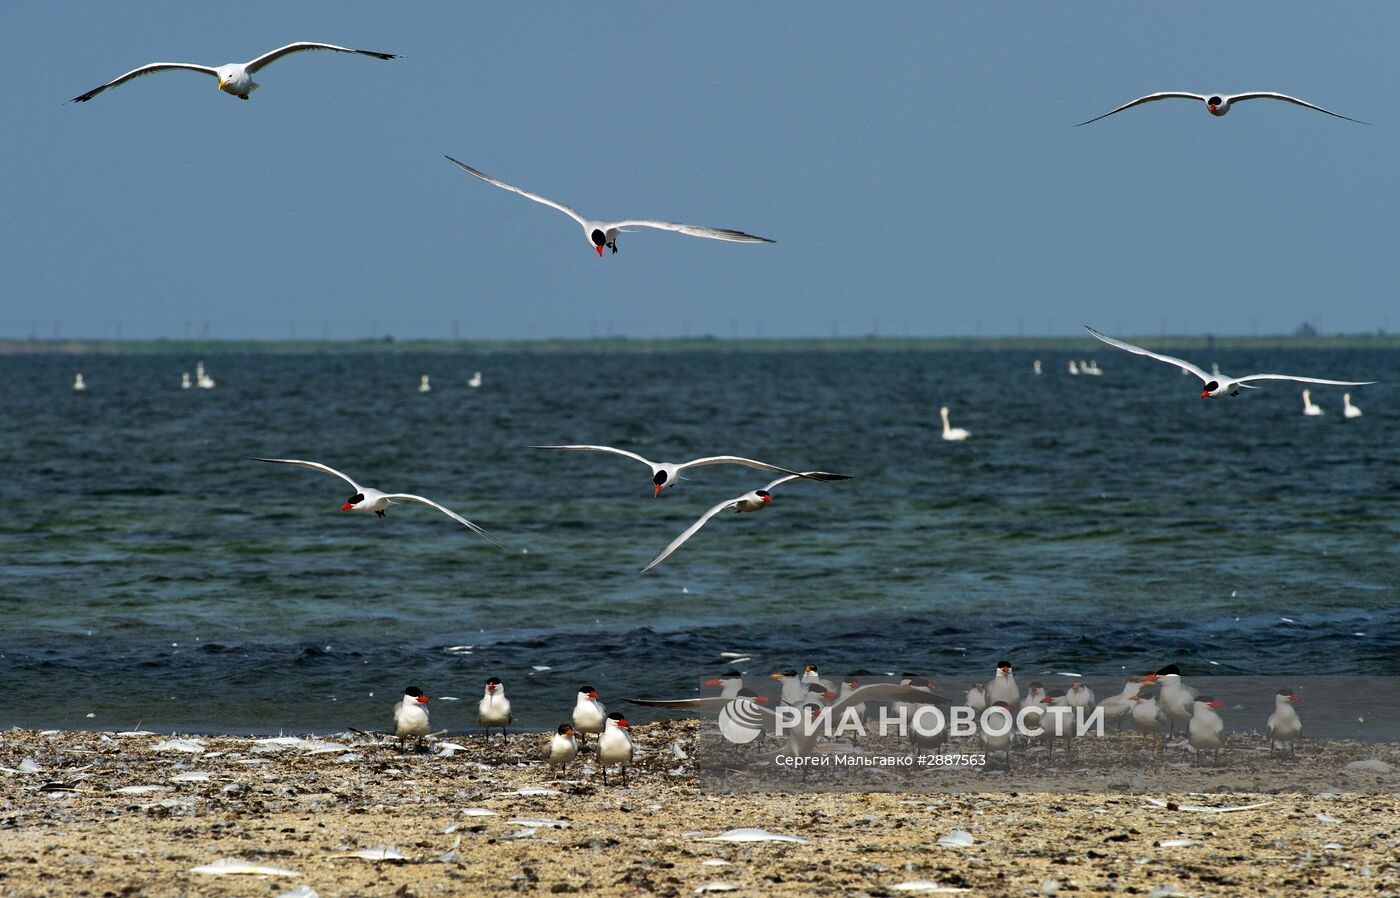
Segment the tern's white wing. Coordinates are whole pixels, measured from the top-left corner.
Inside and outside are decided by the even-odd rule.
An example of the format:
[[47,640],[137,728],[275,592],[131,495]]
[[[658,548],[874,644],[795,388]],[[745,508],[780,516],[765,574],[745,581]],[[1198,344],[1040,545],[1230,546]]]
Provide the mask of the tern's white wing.
[[1197,376],[1205,383],[1215,379],[1229,379],[1222,375],[1217,377],[1209,374],[1198,367],[1181,359],[1153,352],[1131,344],[1104,335],[1085,324],[1086,329],[1096,338],[1114,347],[1136,354],[1148,357],[1174,365]]
[[838,719],[844,709],[868,701],[900,701],[918,704],[929,704],[933,703],[954,704],[954,700],[942,695],[922,688],[894,683],[880,683],[860,686],[829,706],[831,715]]
[[1247,386],[1247,381],[1271,380],[1282,380],[1331,385],[1349,386],[1373,384],[1377,382],[1352,382],[1291,375],[1271,374],[1256,374],[1244,377],[1231,379],[1236,383],[1242,386]]
[[720,711],[734,699],[718,696],[709,696],[688,699],[670,700],[625,699],[631,703],[652,707],[657,707],[687,711]]
[[251,459],[271,463],[275,463],[295,465],[331,474],[340,478],[348,483],[358,492],[362,492],[361,487],[348,476],[326,465],[317,462],[294,459],[282,459],[254,457]]
[[1265,98],[1280,100],[1325,113],[1329,115],[1357,123],[1364,124],[1370,124],[1331,111],[1291,96],[1275,92],[1250,92],[1241,94],[1231,95],[1229,99],[1231,103],[1250,99]]
[[751,459],[726,455],[700,458],[688,461],[677,466],[678,470],[682,471],[694,467],[721,464],[728,464],[741,465],[772,472],[800,476],[797,472]]
[[587,221],[573,208],[498,180],[450,156],[446,156],[447,159],[468,173],[488,183],[508,191],[513,192],[533,201],[552,207],[568,215],[581,225],[587,228]]
[[1091,123],[1100,120],[1118,112],[1146,103],[1163,99],[1174,98],[1195,99],[1203,102],[1208,98],[1203,95],[1186,92],[1158,92],[1141,97],[1094,118],[1080,123],[1076,127]]
[[310,50],[326,50],[371,56],[383,60],[398,58],[395,54],[349,48],[323,43],[302,41],[289,44],[266,53],[249,62],[244,66],[247,72],[254,74],[267,65],[288,54]]
[[586,451],[609,453],[636,460],[650,467],[653,463],[639,455],[628,451],[606,446],[592,445],[535,445],[527,448],[563,450]]
[[218,78],[218,73],[215,68],[187,63],[178,63],[158,62],[145,65],[124,74],[115,79],[74,98],[68,102],[86,102],[105,90],[122,84],[137,77],[165,70],[186,69],[201,72]]
[[506,548],[484,529],[462,517],[451,510],[427,498],[412,494],[385,494],[387,499],[396,500],[401,500],[418,502],[433,507],[465,526],[483,538],[501,548]]
[[733,229],[696,226],[664,221],[648,220],[630,220],[608,224],[619,229],[630,227],[645,227],[672,231],[698,237],[741,243],[775,243],[774,240],[753,235]]
[[737,500],[729,499],[716,505],[711,508],[674,540],[642,569],[641,573],[648,571],[670,555],[690,538],[712,518],[721,511],[732,508]]
[[792,474],[773,481],[764,487],[764,491],[771,491],[777,486],[796,479],[804,479],[821,481],[825,482],[852,479],[850,475],[835,474],[826,472],[813,471]]

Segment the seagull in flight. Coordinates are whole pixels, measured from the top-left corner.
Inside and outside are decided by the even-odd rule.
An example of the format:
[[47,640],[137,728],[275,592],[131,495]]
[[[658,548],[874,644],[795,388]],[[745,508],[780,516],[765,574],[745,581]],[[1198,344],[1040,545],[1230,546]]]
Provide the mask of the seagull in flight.
[[1084,122],[1079,123],[1076,127],[1088,124],[1133,107],[1158,100],[1173,98],[1190,99],[1204,102],[1207,110],[1212,116],[1221,117],[1228,113],[1233,103],[1254,99],[1272,99],[1287,102],[1360,124],[1370,124],[1328,110],[1295,97],[1280,93],[1259,91],[1236,94],[1200,94],[1188,92],[1167,91],[1149,94],[1134,100],[1104,114]]
[[1134,354],[1141,355],[1171,364],[1200,378],[1205,385],[1199,397],[1206,398],[1238,395],[1239,388],[1258,389],[1249,383],[1253,381],[1282,380],[1331,385],[1349,386],[1368,385],[1376,382],[1352,382],[1282,374],[1253,374],[1241,377],[1231,377],[1218,373],[1212,374],[1184,360],[1163,354],[1155,353],[1137,346],[1104,335],[1085,324],[1090,334],[1107,344]]
[[692,236],[739,243],[774,243],[775,241],[733,229],[704,227],[657,220],[641,220],[607,221],[586,219],[574,209],[564,204],[514,186],[494,178],[450,156],[445,156],[450,161],[468,173],[488,183],[564,213],[577,222],[582,228],[589,243],[601,259],[605,247],[610,248],[614,254],[618,251],[616,243],[618,234],[631,227],[642,227],[673,231]]
[[712,507],[675,539],[640,571],[644,573],[659,564],[695,534],[713,517],[723,511],[730,510],[739,513],[760,511],[768,504],[772,504],[771,491],[780,485],[793,480],[802,479],[829,481],[852,479],[847,475],[822,472],[804,472],[783,477],[773,481],[763,488],[751,491],[740,496],[720,503]]
[[105,90],[118,86],[138,77],[162,71],[185,69],[216,77],[219,90],[248,101],[251,92],[261,86],[252,80],[252,76],[269,64],[289,54],[312,50],[325,50],[371,56],[383,60],[398,58],[395,54],[355,49],[324,43],[301,41],[280,47],[245,63],[231,63],[216,67],[182,62],[155,62],[139,67],[72,99],[70,102],[87,102]]
[[487,531],[434,501],[418,495],[402,493],[385,493],[375,489],[361,486],[346,474],[318,462],[295,459],[254,457],[250,459],[268,463],[293,465],[334,475],[349,483],[355,492],[341,507],[339,511],[372,511],[380,518],[385,517],[385,509],[390,505],[403,501],[411,501],[427,505],[438,510],[498,547],[506,548]]
[[635,460],[652,469],[655,498],[664,489],[683,479],[682,472],[695,467],[720,464],[741,465],[775,473],[804,477],[808,475],[748,458],[727,455],[700,458],[680,463],[651,461],[635,453],[613,447],[596,445],[536,445],[528,448],[541,449],[583,451],[607,453]]

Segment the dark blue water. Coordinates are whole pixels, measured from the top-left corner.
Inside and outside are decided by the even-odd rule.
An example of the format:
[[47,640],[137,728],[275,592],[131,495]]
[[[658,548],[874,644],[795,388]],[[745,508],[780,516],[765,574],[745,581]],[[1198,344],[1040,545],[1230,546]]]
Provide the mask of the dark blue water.
[[[463,702],[435,702],[435,725],[466,727],[487,676],[502,677],[523,725],[548,726],[564,716],[579,685],[597,685],[604,698],[683,695],[724,666],[720,652],[745,651],[750,674],[815,662],[833,674],[855,669],[977,675],[1006,655],[1023,671],[1067,670],[1108,676],[1174,661],[1190,674],[1393,673],[1400,664],[1400,450],[1396,438],[1400,354],[1389,350],[1236,350],[1217,353],[1228,371],[1284,370],[1384,383],[1352,391],[1363,418],[1343,421],[1340,388],[1313,391],[1326,416],[1303,417],[1300,390],[1280,383],[1229,401],[1200,401],[1196,381],[1151,361],[1098,351],[1105,377],[1067,377],[1063,353],[959,352],[208,356],[215,390],[178,389],[196,359],[171,356],[0,357],[0,452],[7,478],[0,530],[0,725],[217,730],[383,726],[388,706],[409,682]],[[623,459],[523,449],[549,442],[604,442],[664,460],[725,452],[856,475],[849,483],[784,485],[763,514],[721,516],[652,573],[636,571],[710,505],[766,483],[763,473],[711,466],[654,501],[647,470]],[[502,552],[425,506],[393,507],[386,519],[337,512],[350,490],[330,476],[245,460],[254,455],[312,458],[339,467],[369,486],[427,494],[494,532],[510,547]],[[943,442],[937,408],[945,402],[972,440]],[[416,393],[420,373],[432,375],[433,393]],[[87,393],[69,389],[76,370],[86,375]]]

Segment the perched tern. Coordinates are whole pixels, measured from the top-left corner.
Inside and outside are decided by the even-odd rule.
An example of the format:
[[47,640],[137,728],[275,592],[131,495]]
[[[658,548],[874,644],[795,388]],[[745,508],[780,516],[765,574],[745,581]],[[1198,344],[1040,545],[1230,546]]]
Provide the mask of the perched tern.
[[[1021,709],[1017,718],[1024,720],[1026,728],[1031,728],[1041,725],[1047,706],[1044,702],[1047,695],[1042,683],[1034,681],[1029,684],[1028,690],[1021,703]],[[1027,742],[1031,741],[1034,737],[1027,735]]]
[[660,563],[694,535],[713,517],[723,511],[729,510],[737,513],[754,512],[760,510],[773,501],[770,492],[778,486],[793,480],[802,479],[829,481],[851,479],[848,475],[834,474],[823,472],[803,472],[805,473],[788,475],[773,481],[763,488],[746,493],[738,497],[724,501],[712,507],[674,540],[643,568],[641,572],[645,572]]
[[803,683],[816,683],[828,690],[832,690],[836,688],[836,684],[828,679],[821,677],[817,666],[813,664],[807,664],[804,668],[801,678]]
[[1105,699],[1100,705],[1105,723],[1117,723],[1121,727],[1131,714],[1133,707],[1132,697],[1140,691],[1142,684],[1139,679],[1130,679],[1125,684],[1122,691],[1118,694]]
[[1376,382],[1353,382],[1280,374],[1253,374],[1242,377],[1231,377],[1221,374],[1213,375],[1192,364],[1181,359],[1158,353],[1106,336],[1086,325],[1086,329],[1096,338],[1110,345],[1134,354],[1145,356],[1173,365],[1200,378],[1205,385],[1200,398],[1211,398],[1237,395],[1239,388],[1255,389],[1250,382],[1257,381],[1280,380],[1343,386],[1370,385]]
[[[1153,740],[1153,751],[1156,752],[1161,740],[1163,727],[1166,719],[1157,702],[1157,693],[1155,689],[1145,689],[1128,698],[1134,704],[1130,717],[1134,730],[1146,740],[1150,738]],[[1150,679],[1143,682],[1150,683]]]
[[1003,751],[1007,770],[1011,771],[1011,751],[1015,729],[1013,725],[1015,716],[1010,707],[1004,701],[996,701],[990,706],[985,715],[979,714],[983,719],[999,718],[1003,714],[1006,718],[1005,725],[998,719],[995,728],[996,732],[991,732],[987,726],[979,727],[978,736],[981,743],[988,752]]
[[[948,742],[948,729],[946,725],[934,729],[925,727],[930,722],[926,717],[917,713],[918,709],[916,703],[898,702],[891,705],[900,709],[894,713],[904,718],[906,734],[915,758],[921,757],[926,749],[935,753]],[[922,692],[935,692],[935,683],[923,677],[911,677],[900,684]],[[927,704],[919,701],[918,705]]]
[[1275,697],[1275,709],[1268,719],[1266,726],[1266,734],[1269,739],[1270,753],[1273,754],[1277,748],[1286,747],[1291,757],[1293,755],[1296,741],[1301,734],[1302,724],[1293,704],[1302,700],[1298,695],[1286,688],[1279,690]]
[[1092,710],[1095,704],[1095,695],[1089,687],[1082,683],[1077,682],[1070,685],[1066,693],[1066,701],[1069,706],[1076,709],[1083,709],[1078,712],[1086,716]]
[[780,474],[813,479],[822,479],[812,474],[804,474],[756,460],[735,456],[726,455],[700,458],[681,463],[667,462],[653,462],[635,453],[613,447],[596,445],[536,445],[528,448],[541,449],[597,452],[611,454],[635,460],[651,468],[655,498],[663,489],[673,486],[680,480],[685,479],[682,475],[685,470],[703,466],[722,464],[739,465]]
[[965,440],[971,437],[971,432],[961,428],[955,428],[951,427],[949,417],[949,406],[943,406],[939,409],[943,427],[942,434],[943,439],[949,441],[960,441]]
[[511,704],[506,695],[500,678],[492,677],[486,681],[484,694],[478,705],[478,720],[488,736],[491,728],[500,728],[504,739],[506,735],[506,729],[512,720]]
[[578,691],[572,717],[573,727],[586,744],[586,734],[600,734],[604,731],[607,715],[605,707],[597,698],[597,691],[591,686],[585,686]]
[[312,50],[325,50],[371,56],[383,60],[398,58],[395,54],[355,49],[317,42],[296,42],[271,51],[245,63],[231,63],[216,67],[187,63],[156,62],[139,67],[72,99],[70,102],[86,102],[107,89],[115,87],[135,78],[161,71],[182,69],[196,71],[216,78],[219,90],[248,101],[251,92],[261,86],[252,80],[252,76],[271,63],[289,54]]
[[598,763],[603,782],[606,787],[606,768],[611,765],[618,765],[622,767],[623,785],[627,786],[627,771],[632,762],[634,753],[633,745],[628,732],[628,723],[621,713],[615,712],[608,715],[605,729],[598,739]]
[[614,222],[586,219],[571,207],[524,190],[494,178],[447,155],[448,160],[466,172],[492,185],[553,208],[569,216],[581,226],[588,241],[601,258],[605,247],[610,248],[614,254],[618,251],[616,243],[618,234],[630,227],[642,227],[673,231],[692,236],[741,243],[774,243],[775,241],[731,229],[703,227],[656,220],[640,220],[634,219]]
[[806,694],[806,689],[799,673],[794,669],[788,669],[781,672],[770,674],[770,678],[780,680],[780,702],[785,705],[797,706],[805,700]]
[[998,662],[994,677],[990,685],[986,688],[988,700],[993,703],[1000,701],[1005,703],[1013,711],[1017,709],[1020,699],[1019,689],[1014,678],[1012,666],[1009,661],[1002,660]]
[[556,732],[551,738],[548,760],[553,776],[557,776],[566,771],[567,767],[576,758],[578,750],[573,728],[570,724],[564,723],[559,726]]
[[989,706],[989,701],[986,689],[982,683],[975,683],[966,693],[964,700],[964,704],[975,712],[979,713]]
[[1044,734],[1050,757],[1054,755],[1055,740],[1063,740],[1067,754],[1071,754],[1075,729],[1075,709],[1069,704],[1064,690],[1054,689],[1047,692],[1041,700],[1041,705],[1044,710],[1039,722]]
[[378,517],[383,518],[387,507],[400,501],[412,501],[427,505],[440,511],[478,535],[499,547],[504,548],[494,537],[482,528],[432,500],[414,494],[394,493],[384,493],[372,488],[362,487],[345,474],[321,463],[303,460],[254,457],[251,459],[264,462],[298,466],[334,475],[349,483],[356,492],[341,506],[340,511],[373,511]]
[[1149,94],[1122,105],[1102,115],[1076,125],[1081,126],[1100,120],[1116,113],[1139,105],[1164,99],[1178,98],[1202,101],[1212,116],[1220,117],[1226,115],[1234,103],[1254,99],[1271,99],[1287,102],[1360,124],[1368,123],[1335,113],[1295,97],[1280,93],[1259,91],[1236,94],[1203,94],[1170,91]]
[[1174,737],[1176,724],[1189,721],[1194,712],[1194,703],[1199,691],[1183,684],[1179,669],[1176,665],[1169,665],[1143,678],[1158,685],[1157,705],[1170,723],[1168,737]]
[[1193,713],[1187,725],[1189,743],[1196,751],[1196,764],[1200,764],[1202,751],[1212,751],[1213,760],[1218,760],[1218,752],[1225,745],[1224,722],[1215,711],[1222,707],[1222,703],[1208,696],[1198,695],[1193,700]]
[[396,735],[401,741],[401,747],[406,745],[407,740],[416,738],[419,749],[423,748],[423,739],[429,732],[428,698],[419,687],[410,686],[405,691],[401,701],[393,706],[393,718]]

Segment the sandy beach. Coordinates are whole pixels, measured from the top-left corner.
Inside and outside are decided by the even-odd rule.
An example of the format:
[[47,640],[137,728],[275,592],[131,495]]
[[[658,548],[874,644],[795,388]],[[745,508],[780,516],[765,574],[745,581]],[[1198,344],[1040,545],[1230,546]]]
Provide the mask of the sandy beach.
[[[357,735],[275,739],[9,730],[0,746],[4,815],[0,838],[0,890],[6,895],[311,895],[425,895],[513,892],[675,896],[726,892],[755,895],[883,895],[933,893],[934,886],[975,896],[1115,892],[1139,895],[1388,895],[1400,891],[1400,811],[1395,774],[1359,773],[1370,791],[1187,794],[979,792],[712,793],[702,790],[695,771],[698,723],[685,721],[635,727],[639,758],[628,785],[601,785],[587,758],[556,782],[540,759],[544,738],[536,733],[486,741],[479,735],[443,738],[431,754],[403,753],[389,743]],[[803,841],[709,842],[735,828],[756,828]],[[275,868],[281,873],[219,875],[192,871],[224,860]],[[946,845],[937,841],[961,829],[972,844]],[[1372,747],[1371,757],[1394,756],[1394,746]],[[1199,809],[1253,805],[1249,810],[1215,813]]]

